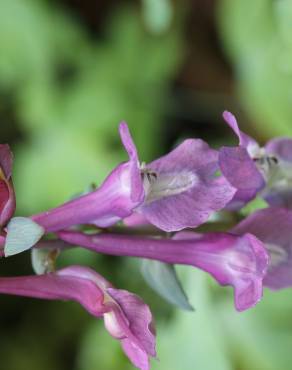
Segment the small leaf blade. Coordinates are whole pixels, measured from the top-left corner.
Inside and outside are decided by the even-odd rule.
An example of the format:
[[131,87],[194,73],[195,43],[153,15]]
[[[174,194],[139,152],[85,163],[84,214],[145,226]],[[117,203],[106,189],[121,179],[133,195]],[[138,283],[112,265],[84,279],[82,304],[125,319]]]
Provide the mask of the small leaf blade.
[[37,243],[41,238],[45,232],[44,228],[29,218],[23,217],[13,217],[10,221],[7,227],[7,233],[5,245],[4,249],[4,253],[6,257],[14,255],[22,252],[29,249]]
[[174,266],[169,264],[163,263],[158,261],[148,260],[144,259],[142,263],[141,270],[143,276],[145,280],[149,285],[155,291],[168,302],[184,310],[190,311],[194,311],[194,309],[189,302],[186,294],[183,289],[182,285],[177,276]]

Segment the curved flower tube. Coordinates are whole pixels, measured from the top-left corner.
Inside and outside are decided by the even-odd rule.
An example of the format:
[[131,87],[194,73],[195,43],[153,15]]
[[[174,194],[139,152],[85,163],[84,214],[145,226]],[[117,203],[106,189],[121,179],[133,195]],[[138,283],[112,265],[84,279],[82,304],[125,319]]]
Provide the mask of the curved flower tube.
[[249,216],[233,228],[232,232],[241,235],[247,233],[252,233],[264,243],[264,245],[270,256],[270,260],[267,273],[264,279],[264,285],[272,289],[280,289],[292,286],[292,211],[287,209],[276,207],[271,207],[254,212]]
[[227,180],[238,190],[227,208],[236,209],[240,208],[258,195],[262,196],[270,205],[279,205],[288,207],[292,207],[292,193],[291,189],[292,183],[292,139],[286,138],[276,138],[269,141],[264,147],[260,147],[258,143],[252,138],[240,131],[236,119],[232,113],[225,111],[223,117],[227,123],[232,129],[239,139],[239,147],[222,147],[219,152],[219,161],[220,169]]
[[97,252],[114,255],[139,257],[156,260],[172,264],[190,265],[201,269],[207,272],[215,278],[219,284],[233,286],[235,293],[235,307],[239,312],[255,305],[262,298],[262,281],[265,275],[268,263],[268,255],[261,241],[251,234],[240,236],[224,233],[199,234],[192,232],[178,232],[173,239],[160,239],[112,234],[102,234],[88,235],[83,233],[71,231],[63,231],[58,234],[61,239],[71,244],[78,245]]
[[53,300],[59,299],[64,300],[72,300],[78,302],[92,315],[98,317],[103,317],[106,328],[111,336],[119,340],[125,353],[136,367],[142,370],[149,370],[149,357],[156,357],[155,344],[155,332],[153,326],[151,313],[149,307],[137,296],[127,291],[113,288],[111,284],[100,275],[94,271],[88,268],[80,266],[73,266],[62,269],[56,272],[43,275],[24,276],[16,277],[0,277],[0,293],[16,295]]
[[114,169],[99,188],[78,198],[72,200],[54,209],[33,216],[30,218],[44,228],[46,232],[52,232],[75,225],[88,223],[92,224],[96,224],[102,227],[110,226],[125,217],[130,215],[135,207],[136,207],[144,200],[144,191],[140,171],[136,148],[130,135],[127,125],[123,121],[120,125],[119,129],[122,141],[129,156],[129,161],[120,164]]
[[12,174],[12,168],[13,156],[8,145],[6,144],[0,144],[0,229],[7,224],[7,223],[13,215],[15,211],[16,203],[14,190],[11,176]]

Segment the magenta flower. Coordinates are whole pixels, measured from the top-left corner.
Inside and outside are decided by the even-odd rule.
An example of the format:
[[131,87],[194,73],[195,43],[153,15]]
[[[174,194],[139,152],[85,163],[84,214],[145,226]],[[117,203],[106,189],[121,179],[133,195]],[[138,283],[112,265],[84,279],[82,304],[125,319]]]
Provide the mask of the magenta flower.
[[237,190],[236,194],[228,207],[238,209],[257,195],[261,195],[267,202],[273,205],[279,205],[292,206],[292,194],[291,190],[292,180],[292,139],[286,138],[277,138],[268,142],[265,147],[260,147],[256,141],[247,135],[240,131],[236,119],[231,112],[224,111],[223,117],[227,123],[233,130],[239,139],[239,147],[224,147],[219,150],[219,160],[220,168],[223,174],[227,179]]
[[88,235],[83,233],[71,231],[61,231],[58,236],[63,240],[74,245],[78,245],[97,252],[115,255],[139,257],[156,260],[172,264],[190,265],[201,269],[207,272],[215,278],[220,285],[230,285],[234,288],[235,296],[235,307],[239,312],[255,305],[262,298],[262,281],[265,275],[268,263],[268,255],[261,241],[251,234],[246,234],[242,236],[236,236],[231,234],[221,233],[199,234],[192,232],[178,232],[173,239],[160,239],[112,234],[102,234]]
[[16,204],[15,199],[15,195],[11,177],[12,171],[12,167],[13,157],[9,147],[7,144],[0,144],[0,229],[7,224],[7,223],[13,215],[15,211]]
[[257,211],[249,216],[237,225],[231,232],[241,235],[248,232],[253,234],[262,241],[270,256],[270,260],[267,273],[264,279],[264,285],[272,289],[280,289],[292,286],[292,211],[287,209],[275,207],[271,207]]
[[66,203],[58,207],[43,213],[32,216],[33,220],[44,228],[46,232],[52,232],[75,225],[89,223],[104,227],[111,225],[123,218],[130,215],[135,207],[137,207],[144,200],[144,191],[143,186],[136,149],[129,132],[126,123],[121,123],[119,130],[123,144],[128,153],[129,157],[128,161],[117,166],[110,174],[99,188],[94,191]]
[[235,193],[235,189],[222,177],[218,178],[214,175],[218,169],[218,153],[201,140],[186,140],[169,154],[147,165],[141,164],[138,159],[137,151],[129,132],[126,123],[121,123],[120,128],[120,134],[124,145],[130,157],[129,161],[118,166],[97,190],[89,194],[76,199],[50,211],[32,217],[33,220],[49,231],[57,231],[76,224],[93,223],[101,227],[110,225],[135,213],[142,215],[147,221],[166,231],[180,230],[186,227],[194,227],[206,221],[212,212],[222,209],[228,203]]
[[155,332],[153,328],[152,317],[149,307],[137,296],[127,291],[113,288],[112,285],[96,272],[88,268],[77,266],[72,266],[50,274],[15,277],[0,277],[0,293],[17,295],[52,300],[58,299],[65,300],[72,300],[78,302],[92,315],[98,317],[103,317],[106,329],[115,338],[119,340],[125,353],[136,367],[142,370],[149,370],[149,357],[156,357],[155,344]]

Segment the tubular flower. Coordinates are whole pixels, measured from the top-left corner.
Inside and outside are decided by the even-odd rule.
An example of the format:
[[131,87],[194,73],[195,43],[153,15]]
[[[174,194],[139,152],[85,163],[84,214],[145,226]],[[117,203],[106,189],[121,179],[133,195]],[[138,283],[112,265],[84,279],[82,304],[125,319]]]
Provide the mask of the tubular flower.
[[17,295],[52,300],[60,299],[65,300],[72,300],[78,302],[92,315],[98,317],[103,317],[106,328],[111,336],[119,340],[125,353],[136,367],[142,370],[149,370],[149,356],[156,357],[155,344],[155,334],[152,322],[152,316],[149,307],[137,296],[127,291],[113,288],[112,285],[96,272],[88,268],[77,266],[72,266],[56,272],[43,275],[38,275],[15,277],[0,277],[0,293]]
[[121,123],[119,129],[121,138],[125,148],[129,156],[129,160],[117,166],[110,174],[99,188],[87,194],[66,203],[49,211],[32,216],[31,219],[44,228],[46,232],[52,232],[75,225],[88,223],[97,225],[103,227],[109,226],[132,213],[133,209],[139,205],[144,200],[144,191],[136,148],[131,137],[126,123]]
[[15,195],[12,180],[11,178],[13,157],[9,147],[7,144],[0,144],[0,229],[7,224],[7,223],[13,215],[15,211],[16,202],[15,201]]
[[139,257],[156,260],[172,264],[190,265],[201,269],[207,272],[215,278],[220,285],[230,285],[234,288],[235,296],[235,307],[239,312],[255,305],[262,298],[262,281],[265,275],[268,263],[268,255],[261,241],[251,234],[240,236],[224,233],[199,234],[192,232],[178,232],[173,239],[160,239],[112,234],[104,234],[88,235],[83,233],[71,231],[61,231],[58,236],[63,240],[74,245],[78,245],[97,252],[114,255]]
[[262,241],[270,256],[270,260],[267,273],[264,279],[264,285],[272,289],[280,289],[292,286],[292,211],[287,209],[276,207],[271,207],[257,211],[249,216],[232,229],[232,232],[240,235],[248,232],[253,234]]
[[239,147],[224,147],[219,150],[219,162],[221,171],[227,179],[237,190],[236,194],[228,207],[237,209],[244,205],[258,194],[262,196],[270,205],[277,205],[292,206],[292,194],[291,190],[292,180],[292,139],[286,138],[278,138],[270,140],[264,147],[260,147],[258,143],[252,138],[240,131],[236,119],[232,113],[225,111],[222,116],[238,137],[239,143]]
[[91,193],[67,203],[50,211],[31,217],[34,221],[44,227],[46,231],[57,231],[76,224],[93,223],[102,227],[111,225],[121,219],[132,215],[134,211],[151,223],[165,231],[173,231],[182,229],[186,227],[194,227],[206,221],[211,213],[225,207],[235,193],[235,189],[222,177],[216,178],[215,174],[218,169],[218,153],[201,140],[190,139],[185,141],[170,153],[161,158],[146,165],[139,162],[136,148],[131,137],[126,124],[122,123],[120,127],[120,134],[124,145],[130,157],[129,161],[118,166],[98,189]]

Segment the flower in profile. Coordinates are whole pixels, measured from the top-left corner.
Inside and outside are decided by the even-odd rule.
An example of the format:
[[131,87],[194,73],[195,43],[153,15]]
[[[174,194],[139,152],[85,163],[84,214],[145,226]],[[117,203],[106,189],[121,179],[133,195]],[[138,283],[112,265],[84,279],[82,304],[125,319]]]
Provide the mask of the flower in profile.
[[[94,224],[100,227],[107,227],[136,213],[152,224],[165,231],[176,231],[188,227],[195,227],[205,222],[212,213],[225,207],[232,198],[236,190],[223,176],[218,176],[218,153],[201,140],[187,139],[170,153],[146,165],[139,162],[136,148],[129,132],[127,124],[122,122],[119,127],[120,137],[129,156],[129,160],[117,166],[98,189],[79,197],[51,210],[32,216],[28,223],[24,219],[13,221],[11,227],[8,227],[8,241],[5,249],[8,255],[17,253],[33,246],[32,240],[38,241],[45,232],[55,232],[78,224]],[[22,228],[24,224],[26,231],[30,229],[32,236],[29,241],[22,246],[17,236],[23,233]],[[15,242],[17,238],[18,251],[13,245],[10,249],[9,241]]]
[[53,273],[38,275],[14,277],[0,277],[0,293],[17,295],[52,300],[58,299],[65,300],[72,300],[78,302],[92,315],[98,317],[103,317],[106,328],[111,336],[119,340],[125,353],[135,366],[142,370],[149,370],[149,357],[156,357],[155,344],[155,333],[152,321],[152,316],[149,307],[137,296],[125,290],[114,289],[111,284],[96,272],[88,268],[80,266],[71,266]]
[[236,147],[224,147],[219,150],[219,162],[221,171],[227,179],[237,190],[236,194],[228,206],[236,209],[241,207],[249,201],[259,195],[265,199],[270,205],[277,205],[292,206],[292,193],[291,189],[292,181],[292,139],[286,138],[276,138],[269,141],[264,147],[260,147],[258,143],[239,129],[237,121],[232,113],[225,111],[223,117],[227,123],[232,129],[239,139],[239,145]]
[[233,228],[232,232],[241,235],[245,233],[251,233],[263,242],[266,249],[270,256],[270,260],[267,273],[264,279],[264,285],[272,289],[280,289],[292,286],[292,211],[288,209],[277,207],[270,207],[260,210],[259,210],[250,215]]
[[247,233],[241,236],[225,233],[215,233],[201,234],[185,231],[177,233],[173,239],[162,239],[113,234],[101,234],[89,235],[84,233],[72,231],[61,231],[58,235],[63,240],[74,245],[78,245],[100,253],[147,258],[173,264],[191,265],[207,272],[216,279],[219,284],[233,286],[235,294],[235,306],[238,311],[245,310],[255,305],[262,298],[262,281],[265,275],[268,264],[268,254],[261,241],[251,234]]
[[11,176],[12,174],[12,167],[13,157],[9,147],[7,144],[0,144],[0,229],[7,224],[7,223],[13,215],[15,211],[16,202],[15,201],[15,195]]

